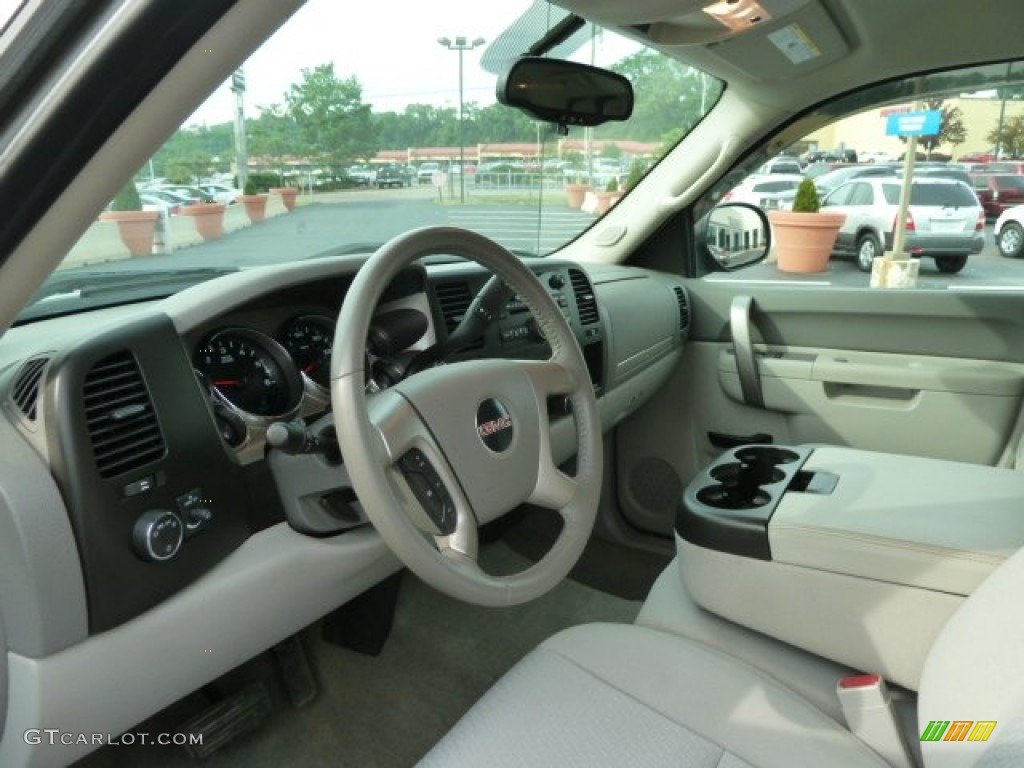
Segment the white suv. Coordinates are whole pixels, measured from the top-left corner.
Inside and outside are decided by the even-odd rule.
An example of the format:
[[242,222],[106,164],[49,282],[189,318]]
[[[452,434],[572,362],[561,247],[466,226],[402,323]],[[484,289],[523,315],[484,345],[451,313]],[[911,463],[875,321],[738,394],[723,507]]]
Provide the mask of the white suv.
[[[975,193],[961,181],[939,178],[916,178],[912,182],[910,204],[906,225],[906,248],[912,256],[933,258],[939,271],[945,273],[958,273],[966,264],[969,255],[980,252],[984,244],[985,215]],[[870,271],[873,260],[887,250],[891,250],[900,197],[901,181],[896,178],[860,177],[847,182],[833,190],[822,202],[822,208],[847,214],[834,249],[834,255],[854,255],[861,270]]]

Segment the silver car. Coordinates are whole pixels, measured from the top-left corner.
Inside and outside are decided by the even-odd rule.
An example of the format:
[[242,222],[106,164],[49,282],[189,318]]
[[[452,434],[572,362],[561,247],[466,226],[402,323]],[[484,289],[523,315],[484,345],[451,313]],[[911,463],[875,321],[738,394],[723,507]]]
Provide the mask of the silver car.
[[[933,257],[939,272],[958,273],[966,264],[969,255],[978,253],[983,249],[985,219],[984,212],[974,192],[961,181],[939,178],[915,178],[912,183],[906,228],[906,250],[914,257]],[[822,208],[847,214],[834,249],[834,255],[854,255],[860,270],[870,271],[873,260],[892,248],[900,198],[901,182],[898,178],[867,178],[854,179],[839,186],[822,201]]]

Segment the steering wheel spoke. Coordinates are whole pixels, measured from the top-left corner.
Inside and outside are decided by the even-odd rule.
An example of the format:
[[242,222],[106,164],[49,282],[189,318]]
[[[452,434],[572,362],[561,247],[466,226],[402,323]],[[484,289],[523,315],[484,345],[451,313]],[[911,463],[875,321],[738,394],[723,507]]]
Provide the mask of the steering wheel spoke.
[[539,404],[543,404],[548,396],[565,395],[570,393],[577,387],[577,379],[569,368],[558,357],[542,361],[529,360],[516,362],[527,375],[536,394]]

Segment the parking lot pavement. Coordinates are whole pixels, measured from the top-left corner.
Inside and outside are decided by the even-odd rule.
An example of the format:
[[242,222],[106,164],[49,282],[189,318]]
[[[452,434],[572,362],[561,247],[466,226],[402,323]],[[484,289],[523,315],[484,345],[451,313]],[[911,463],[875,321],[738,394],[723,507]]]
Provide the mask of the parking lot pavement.
[[449,221],[452,225],[471,229],[487,236],[513,251],[543,255],[566,243],[586,228],[595,220],[595,216],[572,209],[545,208],[541,211],[534,206],[473,205],[446,209]]

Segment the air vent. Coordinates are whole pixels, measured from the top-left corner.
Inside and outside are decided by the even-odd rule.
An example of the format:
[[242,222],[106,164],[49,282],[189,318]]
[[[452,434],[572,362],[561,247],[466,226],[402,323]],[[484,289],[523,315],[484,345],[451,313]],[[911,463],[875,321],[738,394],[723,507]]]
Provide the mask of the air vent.
[[689,314],[687,297],[683,288],[679,286],[673,286],[673,290],[676,296],[679,314],[679,329],[681,333],[686,331],[689,325]]
[[462,319],[471,302],[473,297],[468,285],[464,282],[439,283],[435,288],[436,293],[447,330],[449,333],[456,328]]
[[30,421],[35,421],[37,417],[39,392],[42,378],[46,366],[49,361],[48,357],[32,358],[24,364],[14,380],[11,392],[11,399],[18,410]]
[[164,454],[165,446],[148,391],[133,355],[126,351],[103,359],[90,370],[83,385],[83,401],[87,426],[98,471],[101,477],[113,477],[152,462]]
[[569,274],[575,297],[581,325],[589,325],[598,322],[599,318],[598,310],[594,292],[587,277],[582,271],[575,269],[570,269]]

